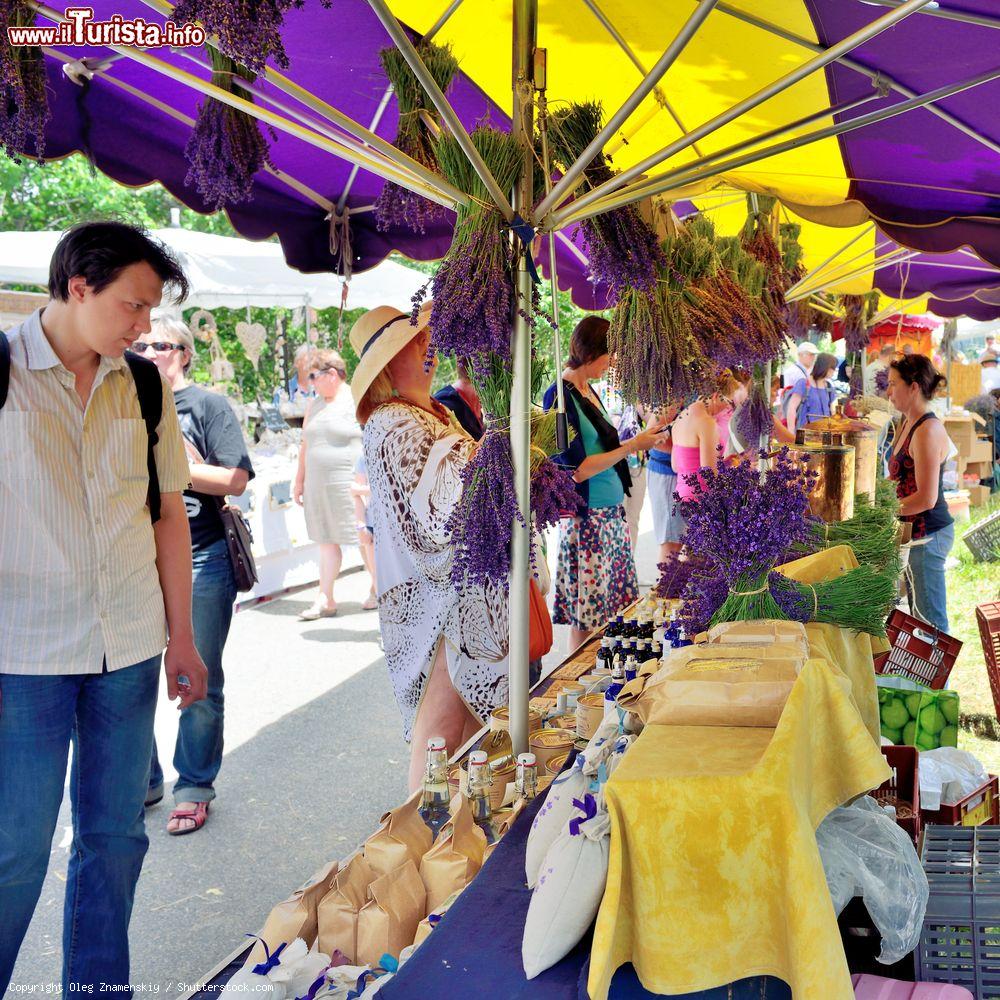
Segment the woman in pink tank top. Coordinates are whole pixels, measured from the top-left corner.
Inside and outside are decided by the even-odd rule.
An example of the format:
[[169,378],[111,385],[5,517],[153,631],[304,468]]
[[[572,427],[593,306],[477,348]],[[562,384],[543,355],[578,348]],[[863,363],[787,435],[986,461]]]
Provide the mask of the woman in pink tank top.
[[715,466],[719,460],[719,445],[725,448],[726,442],[722,434],[728,435],[729,420],[735,408],[747,397],[747,387],[728,372],[720,378],[717,391],[711,396],[699,398],[682,412],[673,426],[672,435],[672,462],[677,478],[677,493],[681,499],[690,499],[695,495],[694,486],[700,469]]

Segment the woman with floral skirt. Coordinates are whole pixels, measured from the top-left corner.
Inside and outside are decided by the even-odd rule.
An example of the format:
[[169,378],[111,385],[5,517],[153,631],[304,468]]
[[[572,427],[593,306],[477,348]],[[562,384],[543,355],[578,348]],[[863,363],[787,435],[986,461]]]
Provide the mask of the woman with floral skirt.
[[[562,375],[566,401],[567,420],[575,434],[569,448],[555,460],[573,470],[574,483],[583,503],[580,514],[562,522],[558,560],[553,622],[570,625],[570,650],[580,645],[594,629],[600,627],[638,597],[638,584],[623,502],[632,485],[627,460],[629,454],[658,447],[663,443],[665,423],[657,419],[623,445],[590,383],[603,377],[609,368],[608,320],[589,315],[578,323],[572,334],[568,363]],[[554,383],[545,393],[543,404],[547,411],[555,405],[557,391]]]

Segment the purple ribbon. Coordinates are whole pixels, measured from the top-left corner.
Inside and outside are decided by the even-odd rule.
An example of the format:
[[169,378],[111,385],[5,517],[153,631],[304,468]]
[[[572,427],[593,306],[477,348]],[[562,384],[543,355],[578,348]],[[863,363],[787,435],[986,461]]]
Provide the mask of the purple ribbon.
[[[280,956],[288,942],[282,942],[275,950],[273,954],[270,951],[266,942],[261,938],[257,938],[264,948],[266,957],[266,961],[255,966],[252,970],[253,973],[259,975],[265,975],[280,965]],[[247,936],[254,937],[254,935],[248,935]]]
[[431,928],[433,928],[440,922],[442,918],[442,914],[433,913],[428,915],[428,923]]
[[359,1000],[368,984],[369,980],[375,978],[374,973],[370,970],[366,970],[358,978],[354,989],[349,991],[346,1000]]
[[325,970],[311,985],[304,997],[295,998],[297,1000],[314,1000],[319,990],[327,981]]
[[580,828],[582,824],[594,818],[597,813],[597,805],[596,800],[592,794],[586,793],[583,800],[572,799],[573,806],[581,810],[583,814],[570,820],[569,825],[569,831],[571,836],[576,836],[580,834]]

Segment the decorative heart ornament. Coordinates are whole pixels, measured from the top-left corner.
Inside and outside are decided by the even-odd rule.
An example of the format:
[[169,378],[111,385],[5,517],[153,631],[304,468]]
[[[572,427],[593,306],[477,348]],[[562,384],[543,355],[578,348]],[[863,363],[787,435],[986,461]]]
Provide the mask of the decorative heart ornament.
[[198,309],[192,314],[188,323],[189,330],[195,338],[207,343],[211,341],[217,330],[217,324],[211,312],[204,309]]
[[240,322],[236,324],[235,334],[247,357],[251,362],[256,371],[258,367],[259,358],[267,336],[265,328],[261,323],[254,323]]

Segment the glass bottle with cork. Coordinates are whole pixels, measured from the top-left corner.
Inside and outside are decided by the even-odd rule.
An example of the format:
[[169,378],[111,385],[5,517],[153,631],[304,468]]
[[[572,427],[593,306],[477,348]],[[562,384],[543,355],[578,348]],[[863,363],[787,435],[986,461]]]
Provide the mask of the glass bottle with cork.
[[427,743],[425,773],[423,783],[423,790],[419,812],[422,820],[431,831],[432,836],[435,840],[440,830],[450,819],[449,803],[450,799],[447,778],[448,761],[446,743],[443,737],[437,736],[428,739]]
[[485,751],[477,750],[470,753],[468,768],[468,797],[474,821],[486,836],[487,845],[497,843],[498,834],[493,821],[490,791],[492,780],[488,758]]
[[517,768],[515,782],[515,798],[526,802],[530,801],[537,796],[537,763],[535,753],[523,753],[517,756]]

